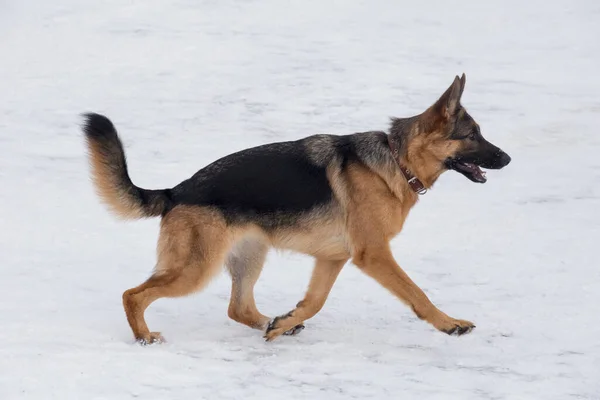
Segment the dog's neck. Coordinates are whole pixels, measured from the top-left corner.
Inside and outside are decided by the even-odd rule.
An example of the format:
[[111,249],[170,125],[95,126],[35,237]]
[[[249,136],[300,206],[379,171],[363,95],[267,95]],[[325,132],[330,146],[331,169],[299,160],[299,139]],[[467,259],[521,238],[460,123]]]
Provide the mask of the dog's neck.
[[415,176],[402,160],[401,153],[400,141],[392,135],[388,135],[388,143],[390,148],[392,152],[393,157],[397,163],[399,168],[406,180],[411,189],[417,194],[422,195],[426,193],[427,189],[423,183]]
[[[431,171],[419,166],[427,163],[411,162],[416,161],[410,158],[416,158],[417,154],[413,154],[413,157],[409,157],[411,153],[408,148],[411,138],[414,134],[415,124],[419,120],[419,116],[414,117],[401,119],[393,119],[388,136],[388,141],[393,157],[398,165],[401,172],[406,179],[411,190],[418,194],[425,194],[434,183],[443,171],[439,170]],[[423,155],[419,154],[419,158]]]

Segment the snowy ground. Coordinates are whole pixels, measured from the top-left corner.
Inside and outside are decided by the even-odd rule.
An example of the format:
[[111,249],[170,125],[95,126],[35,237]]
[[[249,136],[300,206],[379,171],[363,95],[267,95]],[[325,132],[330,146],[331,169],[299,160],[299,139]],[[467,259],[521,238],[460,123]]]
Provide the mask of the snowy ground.
[[[600,78],[600,5],[594,1],[493,2],[271,1],[22,1],[13,0],[0,6],[0,308],[0,399],[269,399],[273,398],[538,399],[600,399],[600,272],[597,259],[600,228]],[[143,281],[152,269],[158,221],[116,222],[99,204],[90,183],[77,114],[86,111],[104,112],[114,120],[126,143],[132,178],[141,187],[156,188],[174,185],[214,159],[243,147],[319,133],[345,133],[386,128],[388,116],[407,116],[424,110],[462,71],[468,75],[464,103],[481,125],[484,134],[514,157],[507,169],[488,173],[489,183],[479,186],[454,173],[447,173],[413,211],[403,232],[392,244],[399,263],[444,311],[455,317],[473,320],[478,329],[462,338],[445,336],[419,320],[395,298],[349,264],[342,273],[325,307],[300,335],[265,344],[260,334],[226,318],[230,281],[224,273],[205,292],[188,298],[158,301],[147,312],[150,328],[162,331],[170,343],[144,348],[133,344],[120,302],[122,291]],[[272,316],[289,311],[302,296],[311,270],[311,261],[303,256],[272,253],[256,291],[259,309]]]

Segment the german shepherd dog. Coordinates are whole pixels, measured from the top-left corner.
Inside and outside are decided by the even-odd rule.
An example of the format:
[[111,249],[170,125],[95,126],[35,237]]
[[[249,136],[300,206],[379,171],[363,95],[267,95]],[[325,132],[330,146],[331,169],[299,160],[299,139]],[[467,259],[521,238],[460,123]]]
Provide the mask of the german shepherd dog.
[[[388,241],[400,232],[407,215],[418,199],[447,170],[457,171],[474,182],[486,183],[485,173],[479,168],[501,169],[512,160],[507,154],[483,138],[479,126],[460,103],[466,77],[458,77],[436,102],[420,115],[392,120],[389,132],[373,131],[342,136],[316,135],[297,140],[263,145],[228,155],[201,169],[190,178],[170,189],[150,190],[135,186],[129,178],[123,147],[113,124],[103,115],[86,113],[83,128],[89,152],[92,176],[98,195],[112,212],[127,220],[161,216],[156,266],[152,275],[142,284],[123,293],[123,303],[127,319],[137,341],[144,344],[164,341],[160,333],[150,331],[144,319],[145,309],[158,298],[183,296],[201,290],[225,265],[233,279],[228,314],[233,320],[264,332],[264,337],[268,342],[283,334],[295,334],[304,328],[303,322],[312,317],[322,308],[339,273],[348,260],[408,305],[419,318],[448,334],[460,335],[470,332],[475,326],[472,322],[450,317],[435,306],[394,260]],[[290,312],[272,319],[260,313],[255,304],[254,289],[270,247],[300,252],[315,257],[315,265],[305,297]]]

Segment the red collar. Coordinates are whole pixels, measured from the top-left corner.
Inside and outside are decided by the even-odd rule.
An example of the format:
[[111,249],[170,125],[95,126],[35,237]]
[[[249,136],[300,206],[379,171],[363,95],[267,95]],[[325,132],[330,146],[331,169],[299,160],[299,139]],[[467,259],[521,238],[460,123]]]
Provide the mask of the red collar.
[[420,195],[424,195],[427,191],[427,189],[419,179],[411,173],[411,171],[400,162],[399,149],[394,140],[388,134],[388,143],[390,148],[392,152],[393,157],[397,163],[402,173],[408,182],[409,185],[414,192]]

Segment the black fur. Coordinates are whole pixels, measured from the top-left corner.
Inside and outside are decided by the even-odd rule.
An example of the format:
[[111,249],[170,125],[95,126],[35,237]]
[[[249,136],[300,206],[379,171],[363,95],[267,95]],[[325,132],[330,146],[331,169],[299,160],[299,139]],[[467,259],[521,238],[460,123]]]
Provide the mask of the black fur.
[[394,140],[399,150],[400,156],[404,156],[406,148],[406,144],[409,140],[410,130],[417,118],[415,117],[410,117],[408,118],[392,118],[391,121],[389,132],[391,139]]
[[344,170],[350,163],[354,162],[358,160],[354,139],[353,141],[354,135],[346,135],[342,136],[334,136],[334,147],[337,153],[341,159],[341,169]]
[[332,192],[327,179],[325,168],[312,163],[306,153],[303,140],[292,142],[274,143],[244,150],[224,157],[197,172],[194,176],[171,189],[171,198],[175,204],[210,206],[218,208],[224,215],[228,223],[240,223],[251,221],[266,229],[293,223],[301,214],[330,201],[332,197]]

